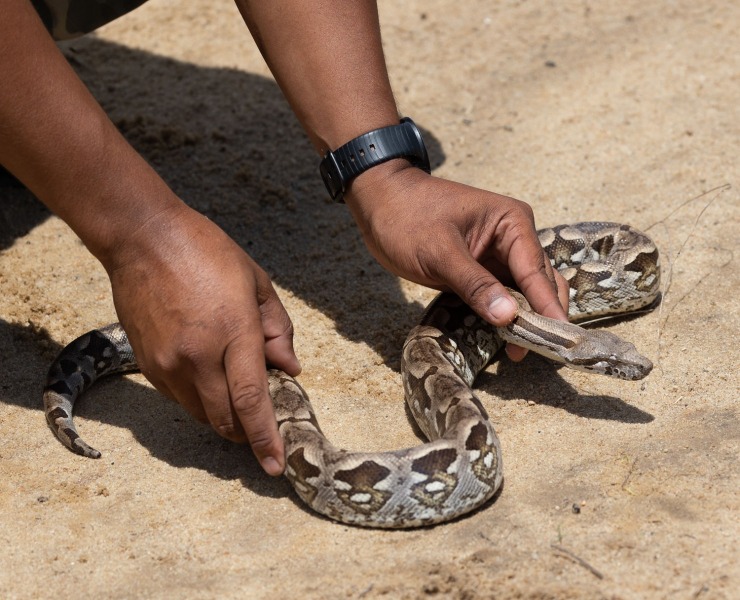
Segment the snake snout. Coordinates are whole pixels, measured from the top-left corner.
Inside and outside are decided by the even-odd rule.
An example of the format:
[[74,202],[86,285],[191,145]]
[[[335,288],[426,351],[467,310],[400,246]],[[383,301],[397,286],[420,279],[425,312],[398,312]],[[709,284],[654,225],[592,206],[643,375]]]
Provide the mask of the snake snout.
[[634,349],[629,355],[621,355],[610,362],[608,369],[606,369],[605,374],[623,380],[640,380],[647,376],[653,369],[652,361],[641,355]]
[[647,376],[653,370],[653,363],[646,357],[640,354],[632,343],[628,342],[623,342],[619,358],[620,364],[618,368],[625,376],[619,378],[631,380],[638,380]]
[[[638,352],[634,345],[613,336],[612,343],[609,348],[594,343],[589,346],[590,357],[570,357],[566,364],[572,368],[601,374],[623,380],[639,380],[647,376],[653,369],[653,363]],[[620,344],[613,344],[617,339]]]

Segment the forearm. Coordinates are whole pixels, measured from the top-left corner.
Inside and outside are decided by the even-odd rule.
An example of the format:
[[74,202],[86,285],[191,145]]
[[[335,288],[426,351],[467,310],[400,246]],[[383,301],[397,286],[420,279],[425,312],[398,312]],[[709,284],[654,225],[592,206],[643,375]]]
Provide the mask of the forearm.
[[[344,197],[372,254],[390,271],[417,282],[441,289],[452,289],[483,318],[499,326],[509,323],[515,315],[516,305],[495,274],[518,285],[537,311],[552,317],[565,318],[556,293],[555,277],[538,241],[530,207],[516,200],[431,177],[400,158],[367,170],[352,181]],[[372,0],[236,0],[248,25],[279,84],[320,154],[333,150],[357,136],[374,129],[399,122],[382,50],[376,3]]]
[[372,129],[398,123],[397,110],[389,82],[381,44],[376,2],[372,0],[272,0],[268,2],[257,0],[236,0],[247,24],[277,81],[319,153],[323,154]]
[[22,181],[40,199],[70,225],[93,253],[105,263],[124,237],[154,215],[180,203],[156,174],[123,138],[70,67],[44,28],[28,0],[6,0],[0,23],[0,162]]

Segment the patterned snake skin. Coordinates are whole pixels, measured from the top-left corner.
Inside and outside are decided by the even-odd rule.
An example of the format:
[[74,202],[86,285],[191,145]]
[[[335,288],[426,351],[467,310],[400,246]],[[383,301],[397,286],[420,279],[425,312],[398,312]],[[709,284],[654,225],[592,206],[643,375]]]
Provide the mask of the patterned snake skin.
[[[306,393],[293,378],[278,370],[268,371],[269,384],[281,435],[285,443],[287,462],[286,475],[299,496],[315,511],[342,522],[370,527],[399,528],[422,526],[447,521],[479,507],[494,495],[502,480],[501,447],[486,412],[471,388],[474,379],[507,340],[575,368],[625,379],[640,379],[649,373],[653,365],[629,343],[608,332],[592,330],[548,319],[532,312],[524,297],[513,292],[521,307],[517,318],[507,327],[496,328],[483,321],[454,295],[442,293],[430,304],[420,324],[411,331],[403,348],[401,370],[407,405],[429,442],[412,448],[382,453],[355,453],[335,448],[322,434]],[[659,295],[659,252],[647,236],[626,225],[607,223],[578,223],[539,231],[541,243],[570,286],[570,318],[576,320],[631,312],[654,303]],[[63,349],[51,367],[44,393],[45,412],[48,424],[60,441],[74,452],[94,459],[101,454],[86,444],[77,433],[72,418],[74,401],[100,376],[136,370],[136,362],[124,331],[117,323],[83,335]]]

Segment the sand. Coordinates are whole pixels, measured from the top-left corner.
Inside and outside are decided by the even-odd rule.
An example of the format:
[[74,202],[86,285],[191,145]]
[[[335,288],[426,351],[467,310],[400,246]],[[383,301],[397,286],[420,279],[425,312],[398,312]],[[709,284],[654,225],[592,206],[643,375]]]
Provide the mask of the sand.
[[[388,62],[401,110],[423,127],[437,174],[530,201],[541,226],[581,220],[619,220],[649,231],[662,250],[664,303],[659,311],[609,327],[637,344],[658,366],[645,382],[622,382],[559,369],[531,355],[519,366],[503,360],[482,376],[478,386],[503,443],[506,482],[498,499],[466,518],[431,529],[396,532],[372,531],[334,524],[303,509],[286,481],[263,475],[248,449],[224,441],[153,390],[140,375],[106,382],[79,405],[78,426],[84,437],[105,453],[99,462],[76,457],[58,444],[44,424],[40,399],[45,372],[56,351],[84,331],[115,320],[107,277],[70,230],[22,190],[4,181],[0,190],[0,422],[0,598],[196,598],[737,598],[740,585],[738,497],[738,291],[740,88],[739,7],[731,2],[507,2],[424,0],[395,3],[379,4]],[[65,53],[120,129],[184,199],[218,223],[268,270],[295,324],[302,383],[312,396],[324,429],[337,444],[354,449],[390,449],[418,443],[404,411],[398,368],[401,343],[434,293],[389,275],[370,258],[345,207],[329,203],[317,173],[317,160],[229,0],[155,1],[88,37],[64,45]]]

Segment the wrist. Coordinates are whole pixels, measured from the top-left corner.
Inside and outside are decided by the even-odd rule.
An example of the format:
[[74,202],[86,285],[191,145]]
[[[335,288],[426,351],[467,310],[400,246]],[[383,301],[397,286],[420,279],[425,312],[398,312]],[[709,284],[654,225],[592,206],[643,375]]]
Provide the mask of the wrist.
[[400,123],[372,130],[354,138],[334,150],[327,152],[320,164],[320,173],[328,192],[333,200],[344,203],[344,196],[353,180],[368,171],[382,164],[397,158],[403,158],[413,165],[429,173],[431,172],[428,155],[421,133],[411,118],[402,118]]
[[73,216],[68,216],[65,220],[80,238],[87,248],[103,265],[106,269],[115,268],[122,248],[129,246],[132,240],[138,238],[141,231],[149,229],[170,220],[187,206],[161,181],[145,182],[139,180],[136,185],[125,189],[117,185],[107,192],[102,192],[94,199],[86,203],[83,197],[81,204],[85,205],[84,210],[77,210]]
[[420,169],[416,169],[406,158],[395,158],[369,169],[351,181],[344,195],[345,203],[352,207],[362,207],[366,205],[372,205],[374,200],[381,201],[386,194],[385,190],[397,185],[402,178],[402,173],[407,170],[417,170],[423,173]]
[[59,177],[56,183],[45,188],[43,200],[72,228],[92,254],[107,267],[115,262],[117,250],[149,222],[183,207],[183,203],[151,167],[125,140],[118,132],[106,123],[96,135],[90,137],[90,147],[78,155],[72,163],[76,171],[65,177]]
[[96,256],[111,277],[118,271],[134,269],[165,268],[179,256],[187,254],[190,246],[200,237],[210,237],[205,231],[216,226],[205,217],[179,200],[168,206],[163,206],[157,213],[152,213],[137,223],[135,227],[124,234],[115,236],[115,242],[106,246],[105,250]]
[[317,150],[322,157],[331,150],[335,150],[350,141],[370,131],[399,124],[400,117],[392,103],[385,107],[379,107],[375,110],[370,110],[366,106],[362,117],[332,119],[329,123],[324,124],[319,133],[309,134],[312,139]]
[[367,244],[383,231],[393,227],[393,222],[414,198],[415,189],[433,176],[420,169],[413,166],[407,159],[398,158],[379,165],[365,172],[352,181],[345,195],[345,201]]
[[[100,262],[109,274],[130,263],[155,259],[160,255],[164,258],[175,255],[178,240],[188,240],[188,230],[185,213],[192,211],[167,189],[168,199],[164,202],[161,197],[148,202],[130,202],[123,210],[115,211],[107,217],[98,216],[88,219],[84,229],[73,228],[88,249]],[[121,198],[121,203],[126,205],[127,198]]]

